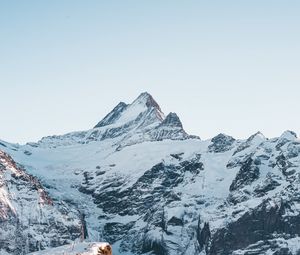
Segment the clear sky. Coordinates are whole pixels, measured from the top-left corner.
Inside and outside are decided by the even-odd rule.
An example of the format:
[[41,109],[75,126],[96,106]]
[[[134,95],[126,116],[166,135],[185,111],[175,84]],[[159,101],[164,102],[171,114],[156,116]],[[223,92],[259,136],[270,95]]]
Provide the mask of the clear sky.
[[176,112],[181,119],[186,130],[205,139],[223,132],[238,138],[245,138],[259,130],[269,137],[279,136],[286,128],[300,133],[300,1],[266,0],[237,1],[165,0],[114,0],[110,1],[90,0],[52,0],[44,1],[34,0],[0,1],[0,104],[1,110],[0,139],[22,143],[37,140],[43,136],[91,128],[120,101],[129,103],[143,91],[148,91],[156,100],[166,114],[171,111]]

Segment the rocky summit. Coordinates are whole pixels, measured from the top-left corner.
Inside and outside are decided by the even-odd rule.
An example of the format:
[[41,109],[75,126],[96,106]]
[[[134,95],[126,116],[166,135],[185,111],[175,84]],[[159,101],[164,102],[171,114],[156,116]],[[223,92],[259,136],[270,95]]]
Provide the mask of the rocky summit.
[[86,131],[74,132],[59,136],[48,136],[37,142],[21,145],[0,141],[0,254],[16,255],[39,251],[35,254],[50,254],[75,247],[88,247],[87,242],[110,242],[114,255],[156,254],[161,255],[254,255],[262,254],[287,255],[300,254],[300,141],[294,132],[286,131],[279,137],[267,138],[259,132],[246,139],[237,139],[225,134],[220,134],[208,140],[202,140],[197,136],[188,134],[176,113],[164,114],[158,104],[149,93],[143,93],[130,104],[121,102],[94,127]]

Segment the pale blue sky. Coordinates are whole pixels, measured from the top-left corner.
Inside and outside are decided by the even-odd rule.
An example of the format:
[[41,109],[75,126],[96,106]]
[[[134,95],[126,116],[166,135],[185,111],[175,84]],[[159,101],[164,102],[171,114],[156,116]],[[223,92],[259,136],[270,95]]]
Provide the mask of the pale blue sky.
[[228,1],[125,0],[115,1],[85,0],[9,1],[0,1],[0,62],[1,114],[0,139],[21,143],[37,140],[43,136],[91,128],[120,101],[130,102],[142,92],[147,90],[157,100],[165,113],[173,111],[179,115],[186,130],[205,139],[222,132],[244,139],[260,129],[267,137],[279,136],[286,128],[300,133],[299,102],[300,85],[300,1],[253,0],[249,1]]

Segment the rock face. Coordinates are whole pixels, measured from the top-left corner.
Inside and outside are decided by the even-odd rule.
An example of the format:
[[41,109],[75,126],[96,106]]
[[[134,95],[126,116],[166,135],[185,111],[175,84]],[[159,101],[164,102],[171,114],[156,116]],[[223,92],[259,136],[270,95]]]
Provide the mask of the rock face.
[[[294,132],[286,131],[279,138],[267,139],[259,132],[244,140],[239,140],[224,134],[220,134],[209,140],[203,141],[186,133],[178,116],[172,112],[165,117],[155,100],[147,93],[143,93],[131,104],[121,103],[91,130],[44,138],[41,142],[18,146],[1,141],[0,148],[10,155],[32,175],[41,179],[47,188],[47,192],[38,193],[39,188],[31,188],[11,175],[5,175],[5,186],[6,193],[2,193],[2,201],[15,201],[11,198],[7,200],[7,194],[13,190],[21,190],[17,197],[35,194],[33,198],[7,203],[0,208],[1,215],[5,215],[0,224],[0,230],[11,228],[10,233],[21,233],[16,230],[16,222],[25,222],[13,213],[16,204],[21,204],[17,211],[30,212],[30,222],[38,217],[26,205],[30,201],[30,208],[41,207],[36,201],[43,197],[42,215],[35,227],[27,231],[24,223],[21,238],[27,238],[25,243],[40,244],[45,244],[40,248],[47,248],[54,239],[56,245],[79,236],[80,227],[73,231],[71,226],[79,226],[82,221],[86,226],[85,232],[90,241],[107,241],[112,244],[114,253],[118,255],[141,254],[176,255],[180,254],[197,255],[254,255],[258,254],[291,255],[300,255],[300,142]],[[66,204],[70,225],[58,220],[65,218],[60,208],[50,197],[55,197],[66,201],[81,212],[81,217]],[[0,237],[1,246],[9,254],[17,254],[17,243],[12,234],[7,238]],[[49,232],[48,218],[60,222]],[[37,238],[44,230],[43,241]],[[57,231],[50,238],[51,231]],[[50,207],[55,213],[49,213]]]
[[208,148],[210,152],[216,152],[214,153],[224,152],[229,150],[233,148],[233,143],[234,145],[235,140],[233,137],[225,135],[226,134],[220,134],[211,139],[211,144]]
[[250,184],[259,178],[259,173],[260,175],[259,168],[252,158],[250,156],[242,165],[240,169],[232,183],[229,188],[231,192],[232,191],[237,190],[245,186]]
[[152,141],[158,141],[167,139],[176,140],[183,140],[191,138],[196,138],[198,137],[188,135],[183,128],[183,126],[179,118],[176,113],[169,113],[166,117],[155,129],[150,131],[149,134],[151,138]]
[[0,254],[25,254],[29,252],[65,244],[81,236],[82,229],[82,225],[77,211],[69,207],[63,203],[56,203],[48,194],[38,180],[34,177],[28,174],[19,166],[15,163],[11,157],[0,150],[0,245]]

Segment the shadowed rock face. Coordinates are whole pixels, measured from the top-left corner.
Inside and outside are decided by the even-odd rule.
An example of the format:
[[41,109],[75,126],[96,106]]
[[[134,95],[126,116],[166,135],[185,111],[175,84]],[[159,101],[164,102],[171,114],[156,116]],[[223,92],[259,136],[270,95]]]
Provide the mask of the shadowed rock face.
[[161,124],[163,126],[174,127],[183,128],[182,124],[179,118],[176,113],[169,113],[166,117]]
[[149,93],[145,92],[144,92],[135,100],[144,101],[145,101],[145,103],[148,108],[152,107],[158,109],[161,113],[161,109],[159,105]]
[[201,230],[200,221],[201,223],[200,218],[198,222],[197,233],[197,240],[199,244],[201,250],[205,249],[206,252],[208,252],[208,247],[211,236],[210,228],[209,227],[209,223],[207,222],[205,222],[203,227]]
[[233,191],[243,187],[250,184],[259,178],[259,167],[255,164],[259,164],[257,162],[253,162],[255,161],[251,158],[248,158],[242,165],[240,169],[235,178],[230,186],[230,191]]
[[[231,223],[225,228],[220,229],[212,236],[210,249],[209,250],[209,254],[213,255],[218,254],[231,254],[233,251],[247,247],[252,244],[262,241],[263,243],[267,244],[266,240],[273,239],[276,234],[284,234],[287,238],[290,234],[295,235],[299,234],[300,216],[287,219],[284,218],[285,208],[285,202],[281,201],[277,204],[273,205],[269,203],[271,201],[265,201],[252,211],[246,213],[236,221]],[[258,252],[252,254],[260,254],[260,250]],[[288,254],[287,252],[282,254]]]
[[235,140],[233,137],[225,135],[226,134],[220,134],[211,139],[211,144],[208,148],[210,152],[216,152],[214,153],[224,152],[229,150],[232,149],[232,146],[235,141]]

